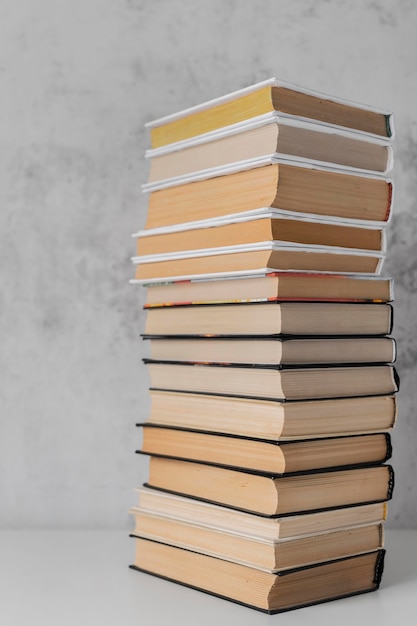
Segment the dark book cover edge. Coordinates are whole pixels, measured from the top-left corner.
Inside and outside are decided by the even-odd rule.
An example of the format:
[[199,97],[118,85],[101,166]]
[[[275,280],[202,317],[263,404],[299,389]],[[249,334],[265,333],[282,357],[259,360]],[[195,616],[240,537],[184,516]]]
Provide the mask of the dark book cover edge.
[[140,336],[142,340],[176,340],[180,339],[184,341],[196,339],[209,342],[214,342],[222,340],[235,341],[245,341],[249,342],[256,341],[262,342],[271,341],[279,343],[307,340],[335,340],[342,339],[346,341],[358,339],[376,339],[385,338],[395,342],[395,339],[388,334],[390,333],[380,335],[370,334],[349,335],[331,334],[314,335],[304,334],[297,335],[295,334],[267,334],[263,335],[257,334],[218,334],[214,335],[194,334],[151,334],[141,333]]
[[336,370],[349,368],[350,369],[357,369],[367,367],[379,367],[384,368],[388,367],[394,370],[394,378],[396,378],[395,369],[391,363],[381,363],[371,362],[367,363],[363,362],[345,363],[340,362],[336,363],[295,364],[274,364],[252,363],[241,363],[194,361],[163,360],[159,359],[143,358],[142,360],[145,365],[151,364],[158,365],[176,365],[186,367],[201,367],[246,370],[250,369],[282,371],[319,370],[325,370],[332,369]]
[[[279,304],[289,302],[300,303],[335,304],[339,303],[344,304],[390,304],[395,301],[392,288],[389,299],[383,300],[379,299],[355,298],[330,298],[299,297],[287,297],[283,296],[275,297],[248,298],[237,300],[229,300],[183,301],[179,301],[167,302],[161,301],[157,303],[146,303],[141,307],[145,312],[156,309],[182,308],[215,305],[220,305],[270,303],[275,303]],[[141,286],[147,287],[145,284]]]

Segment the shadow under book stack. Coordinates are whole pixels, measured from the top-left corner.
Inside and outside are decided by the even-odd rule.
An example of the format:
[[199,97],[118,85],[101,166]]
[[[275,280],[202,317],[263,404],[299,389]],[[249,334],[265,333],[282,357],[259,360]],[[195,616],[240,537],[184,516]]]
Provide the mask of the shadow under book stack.
[[143,189],[149,196],[146,228],[138,233],[134,283],[145,285],[147,317],[143,334],[150,380],[151,410],[142,423],[142,453],[150,456],[148,483],[137,489],[138,502],[132,509],[136,554],[131,567],[271,613],[378,589],[383,567],[383,527],[393,486],[390,435],[396,416],[395,342],[392,336],[392,279],[379,276],[385,252],[385,229],[391,212],[392,116],[387,113],[271,80],[151,123],[150,178]]

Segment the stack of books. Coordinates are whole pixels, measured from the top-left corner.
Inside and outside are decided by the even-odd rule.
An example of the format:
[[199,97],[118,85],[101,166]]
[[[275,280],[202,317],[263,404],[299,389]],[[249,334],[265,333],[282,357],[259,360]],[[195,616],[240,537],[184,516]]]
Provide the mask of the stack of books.
[[149,481],[138,489],[138,502],[132,509],[136,553],[132,567],[270,613],[378,589],[384,556],[383,526],[393,486],[390,433],[396,418],[395,342],[392,336],[392,278],[379,276],[385,253],[385,230],[391,213],[393,188],[388,173],[392,166],[392,114],[270,80],[151,123],[150,175],[144,190],[149,196],[146,228],[136,234],[135,282],[147,287],[144,335],[150,381],[151,410],[141,423],[142,444],[138,452],[150,456]]

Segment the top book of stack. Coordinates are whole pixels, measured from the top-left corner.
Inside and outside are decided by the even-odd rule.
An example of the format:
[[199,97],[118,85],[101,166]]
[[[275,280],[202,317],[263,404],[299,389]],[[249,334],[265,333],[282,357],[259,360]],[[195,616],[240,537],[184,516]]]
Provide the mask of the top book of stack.
[[231,125],[238,124],[255,117],[277,115],[295,117],[301,120],[313,120],[321,124],[345,128],[376,137],[388,139],[394,136],[393,118],[390,112],[330,96],[272,78],[265,81],[179,112],[153,121],[146,124],[150,131],[152,148],[156,148],[187,139]]

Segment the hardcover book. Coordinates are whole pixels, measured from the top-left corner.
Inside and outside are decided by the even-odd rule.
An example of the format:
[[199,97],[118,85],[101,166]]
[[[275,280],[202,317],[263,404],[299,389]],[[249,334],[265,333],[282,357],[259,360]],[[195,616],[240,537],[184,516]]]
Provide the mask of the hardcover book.
[[393,365],[329,366],[325,367],[255,366],[213,364],[192,364],[177,362],[154,361],[145,359],[149,373],[152,388],[182,391],[285,400],[320,399],[359,396],[394,394],[398,390],[398,378]]
[[393,186],[391,180],[384,177],[354,173],[289,161],[281,160],[277,163],[261,165],[244,170],[228,167],[208,178],[199,180],[194,177],[182,180],[180,184],[152,190],[149,195],[146,229],[166,226],[198,220],[236,215],[261,214],[272,208],[278,208],[288,216],[314,216],[348,224],[370,224],[385,225],[391,214]]
[[169,336],[210,335],[240,336],[245,335],[265,336],[276,335],[300,335],[305,336],[344,335],[348,336],[387,335],[392,331],[392,305],[383,303],[379,304],[327,302],[323,303],[313,302],[258,302],[252,303],[217,304],[162,307],[152,307],[147,309],[144,334]]
[[182,278],[172,281],[145,281],[146,293],[146,307],[159,306],[169,306],[175,304],[221,303],[261,301],[305,301],[364,302],[389,302],[394,299],[393,278],[372,275],[361,276],[290,272],[272,272],[270,273],[257,273],[250,275],[237,275],[221,278],[215,275],[191,280]]
[[227,246],[220,248],[204,249],[134,257],[131,259],[135,265],[135,280],[155,280],[174,279],[180,276],[193,277],[215,273],[221,275],[238,272],[266,272],[275,270],[324,272],[362,274],[380,273],[384,257],[381,252],[327,246],[301,245],[289,242],[260,242],[244,246]]
[[132,568],[212,594],[267,613],[275,613],[379,589],[383,568],[384,549],[342,559],[274,573],[266,572],[258,569],[143,538],[135,538],[136,554]]
[[184,496],[193,497],[201,500],[267,516],[279,516],[387,501],[392,497],[394,475],[392,468],[388,465],[367,466],[344,469],[334,469],[279,476],[233,469],[191,461],[151,456],[149,463],[149,473],[148,486]]
[[389,434],[384,433],[326,438],[316,438],[280,441],[254,439],[234,436],[222,433],[215,434],[163,427],[150,424],[142,424],[142,444],[139,453],[157,456],[195,461],[216,465],[279,475],[336,467],[381,464],[391,457],[391,443]]
[[240,337],[219,337],[211,336],[178,338],[170,336],[163,337],[144,335],[143,337],[149,341],[149,355],[152,360],[177,361],[193,363],[212,363],[258,365],[296,365],[382,363],[394,362],[396,357],[396,344],[392,337],[335,337],[307,338],[285,337],[287,338],[246,336]]
[[323,246],[329,246],[385,252],[385,229],[380,227],[350,226],[328,222],[323,219],[299,219],[295,217],[288,218],[281,214],[276,209],[259,217],[255,216],[202,220],[185,224],[176,224],[166,227],[138,231],[133,235],[137,240],[137,256],[152,254],[162,254],[192,250],[233,246],[248,246],[262,242],[276,242]]
[[273,117],[278,112],[281,116],[290,115],[306,121],[313,120],[322,124],[347,128],[379,137],[389,138],[394,136],[393,116],[390,111],[357,103],[309,89],[273,78],[266,80],[147,123],[153,148],[182,140],[256,117]]
[[364,434],[389,430],[394,426],[397,414],[397,402],[396,395],[341,398],[318,400],[284,401],[241,397],[150,389],[151,408],[146,423],[177,428],[193,429],[205,432],[221,433],[275,441],[296,438],[322,437],[342,435]]

